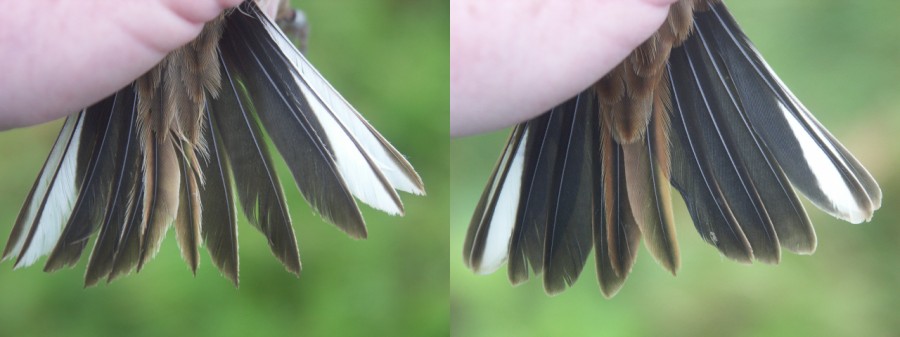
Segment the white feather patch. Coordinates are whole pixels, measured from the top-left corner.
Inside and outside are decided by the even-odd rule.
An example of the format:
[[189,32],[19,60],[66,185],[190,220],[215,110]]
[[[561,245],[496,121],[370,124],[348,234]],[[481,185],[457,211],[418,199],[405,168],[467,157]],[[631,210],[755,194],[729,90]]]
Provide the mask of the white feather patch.
[[[361,133],[359,129],[354,129],[352,120],[348,123],[346,114],[356,112],[344,100],[315,70],[280,32],[274,25],[266,24],[267,29],[282,51],[298,72],[292,74],[296,82],[325,131],[325,137],[330,144],[339,173],[352,194],[368,205],[393,215],[402,213],[399,198],[391,185],[392,181],[390,175],[390,165],[384,165],[377,156],[369,155],[373,144],[366,144],[366,137],[356,137]],[[361,120],[357,113],[356,120]]]
[[[373,128],[362,117],[319,73],[271,21],[264,25],[285,56],[291,63],[297,71],[294,76],[306,96],[315,113],[321,120],[334,119],[340,128],[326,128],[327,135],[331,143],[342,142],[337,138],[352,137],[359,145],[392,186],[396,189],[419,195],[425,194],[417,182],[418,178],[409,176],[403,167],[411,167],[388,142]],[[349,171],[358,171],[362,167],[350,167]],[[356,163],[356,160],[344,160],[346,164]],[[335,151],[338,157],[345,154]]]
[[[75,177],[77,152],[83,120],[80,115],[67,118],[62,130],[41,173],[41,178],[29,203],[28,215],[26,219],[27,226],[16,246],[15,251],[21,256],[14,268],[25,267],[33,264],[41,257],[48,254],[56,245],[66,222],[71,214],[74,205],[76,194]],[[35,233],[26,251],[20,252],[24,245],[28,234],[32,229]],[[42,211],[40,205],[45,201]],[[31,228],[36,225],[36,230]]]
[[[818,186],[830,201],[832,205],[816,205],[825,210],[834,210],[833,212],[829,211],[833,216],[843,219],[852,223],[861,223],[869,217],[870,213],[861,207],[851,191],[845,180],[825,151],[835,152],[830,142],[825,142],[826,149],[821,148],[795,116],[783,105],[779,103],[781,109],[800,146],[807,165],[815,177]],[[831,155],[839,160],[840,157]]]
[[[350,192],[362,201],[377,209],[382,210],[392,215],[401,214],[400,206],[396,202],[399,198],[387,181],[379,178],[380,172],[376,172],[379,166],[369,162],[371,158],[364,148],[358,147],[354,140],[344,130],[343,126],[331,114],[321,112],[327,109],[319,102],[310,99],[309,104],[315,112],[325,132],[334,154],[337,167]],[[311,97],[308,88],[301,86],[305,97]]]
[[495,191],[499,188],[500,192],[490,224],[486,242],[480,265],[475,272],[479,274],[488,274],[497,270],[508,258],[510,240],[517,215],[521,192],[521,183],[524,167],[524,156],[525,142],[528,136],[528,129],[523,134],[522,141],[512,158],[509,171],[504,181],[500,182],[494,187]]
[[[814,202],[819,208],[838,218],[857,224],[870,219],[873,211],[862,205],[872,200],[862,201],[858,200],[854,197],[845,180],[834,165],[839,165],[846,169],[850,167],[825,135],[829,132],[819,124],[808,110],[787,87],[754,47],[750,44],[750,49],[757,57],[761,64],[787,96],[789,102],[799,113],[803,123],[787,109],[783,102],[779,102],[779,107],[789,124],[800,144],[808,165],[816,177],[818,185],[832,203],[832,208],[827,205],[820,205]],[[824,149],[818,145],[809,133],[803,127],[804,123],[809,126],[816,138],[823,140]],[[837,164],[831,161],[829,156],[837,160]],[[880,199],[878,204],[875,208],[880,207]]]

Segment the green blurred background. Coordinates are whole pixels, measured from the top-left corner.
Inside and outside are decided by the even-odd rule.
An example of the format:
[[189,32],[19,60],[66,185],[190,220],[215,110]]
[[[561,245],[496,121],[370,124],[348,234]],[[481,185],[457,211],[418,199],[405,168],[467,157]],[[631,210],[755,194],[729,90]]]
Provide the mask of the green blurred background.
[[[378,130],[409,158],[426,183],[428,197],[401,195],[406,207],[405,217],[392,217],[364,206],[363,212],[369,228],[369,239],[355,242],[311,212],[295,188],[284,165],[280,164],[303,262],[303,273],[299,279],[286,272],[269,251],[263,236],[242,219],[239,224],[241,285],[237,289],[216,270],[204,250],[198,275],[194,278],[180,256],[171,230],[158,256],[138,275],[132,275],[106,285],[82,289],[84,261],[75,268],[51,274],[42,273],[40,265],[13,272],[11,262],[0,264],[0,336],[57,335],[86,336],[156,336],[205,335],[228,336],[310,335],[446,335],[449,319],[447,300],[448,278],[448,234],[447,207],[449,202],[448,163],[448,7],[446,1],[379,0],[348,0],[340,1],[294,1],[307,15],[312,26],[308,57],[331,82]],[[57,134],[60,122],[0,133],[0,233],[5,241],[21,205]]]
[[461,336],[900,336],[900,210],[897,206],[900,201],[900,148],[896,137],[900,126],[900,26],[895,16],[900,12],[900,2],[889,0],[856,1],[834,0],[756,0],[752,1],[726,1],[739,22],[782,79],[816,116],[858,157],[882,185],[885,203],[870,224],[853,225],[837,220],[806,204],[819,238],[818,251],[812,256],[784,255],[780,265],[742,265],[726,260],[698,237],[680,199],[676,203],[676,219],[683,263],[677,278],[665,272],[642,247],[633,273],[619,294],[608,301],[599,293],[592,256],[578,284],[555,298],[545,295],[539,278],[518,287],[509,286],[504,268],[489,276],[475,276],[463,265],[461,247],[471,214],[507,136],[507,131],[451,141],[451,165],[451,331]]

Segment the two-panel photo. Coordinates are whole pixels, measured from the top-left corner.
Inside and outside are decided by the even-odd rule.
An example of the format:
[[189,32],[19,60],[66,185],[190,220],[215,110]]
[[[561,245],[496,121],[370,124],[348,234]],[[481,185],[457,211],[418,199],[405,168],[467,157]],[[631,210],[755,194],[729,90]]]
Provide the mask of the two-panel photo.
[[577,0],[351,0],[335,2],[295,0],[160,0],[128,2],[34,0],[7,4],[0,24],[0,336],[891,336],[900,334],[900,212],[897,134],[900,128],[900,4],[890,1]]

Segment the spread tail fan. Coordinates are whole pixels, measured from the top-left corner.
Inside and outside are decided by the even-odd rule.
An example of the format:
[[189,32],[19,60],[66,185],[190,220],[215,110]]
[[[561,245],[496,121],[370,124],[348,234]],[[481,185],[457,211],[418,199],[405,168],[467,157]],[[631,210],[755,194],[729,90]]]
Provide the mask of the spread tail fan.
[[[477,273],[491,273],[507,261],[510,280],[513,284],[528,280],[530,273],[543,273],[545,289],[551,294],[563,290],[577,278],[587,252],[594,247],[601,291],[607,296],[615,295],[629,274],[641,238],[656,261],[674,274],[680,265],[670,198],[670,183],[682,194],[696,229],[703,239],[728,258],[741,262],[779,263],[782,248],[795,253],[810,254],[816,249],[816,235],[795,189],[827,213],[853,223],[868,221],[881,204],[881,190],[861,164],[824,128],[775,75],[719,1],[681,1],[671,7],[669,18],[655,35],[595,85],[540,117],[516,126],[474,214],[464,246],[465,263]],[[572,121],[589,127],[585,130],[569,125]]]
[[366,228],[355,198],[393,216],[404,212],[397,190],[424,195],[423,183],[410,164],[325,80],[253,1],[247,1],[208,24],[196,40],[170,54],[154,69],[110,97],[66,119],[64,126],[20,212],[2,257],[15,260],[15,267],[26,266],[49,254],[45,270],[52,271],[76,264],[94,232],[99,232],[90,255],[85,278],[86,286],[138,270],[156,254],[170,226],[174,226],[182,256],[194,272],[199,264],[199,247],[204,243],[218,269],[237,286],[238,282],[238,236],[236,211],[239,204],[253,226],[265,235],[272,251],[291,273],[299,274],[301,267],[299,252],[281,182],[276,174],[269,139],[285,160],[302,195],[322,217],[355,238],[366,238]]

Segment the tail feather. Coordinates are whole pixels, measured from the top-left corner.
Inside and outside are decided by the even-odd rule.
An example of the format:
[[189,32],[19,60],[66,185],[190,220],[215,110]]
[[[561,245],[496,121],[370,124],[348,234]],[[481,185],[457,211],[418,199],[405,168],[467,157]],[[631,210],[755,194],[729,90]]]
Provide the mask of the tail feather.
[[652,118],[647,132],[641,141],[623,146],[628,201],[636,222],[642,233],[649,251],[664,268],[675,274],[679,265],[678,245],[676,241],[669,180],[668,149],[668,124],[665,108],[659,98],[655,98]]
[[556,115],[561,118],[561,129],[557,163],[553,172],[549,200],[549,215],[545,234],[543,266],[545,291],[550,294],[558,293],[575,283],[581,272],[593,245],[591,238],[593,218],[592,201],[593,192],[592,185],[593,171],[592,162],[589,157],[591,147],[588,142],[590,132],[588,118],[596,109],[596,100],[590,95],[580,95],[564,104],[565,109],[570,109],[574,113]]
[[136,98],[132,88],[126,88],[133,93],[121,95],[126,99],[130,96],[131,100],[130,104],[116,105],[123,110],[114,112],[127,117],[122,120],[124,124],[116,154],[115,172],[111,177],[111,195],[99,228],[99,234],[89,259],[85,274],[85,286],[91,286],[112,272],[114,265],[115,252],[118,248],[125,224],[129,214],[128,204],[132,187],[139,178],[139,151],[138,130],[136,124]]
[[205,182],[200,188],[201,216],[203,223],[201,233],[213,262],[222,273],[237,286],[239,271],[237,222],[236,209],[232,186],[232,175],[228,166],[222,142],[222,137],[214,126],[211,112],[208,107],[205,112],[207,115],[205,119],[204,136],[208,145],[208,158],[200,161],[199,168],[205,178]]
[[[419,195],[425,195],[423,182],[409,162],[348,103],[306,59],[294,46],[277,25],[256,9],[257,16],[268,37],[257,40],[262,44],[256,51],[280,51],[272,54],[274,58],[281,58],[280,62],[287,62],[288,66],[283,74],[290,74],[299,86],[316,116],[323,120],[333,119],[341,128],[326,128],[330,142],[336,142],[337,138],[346,137],[352,138],[355,145],[364,154],[370,156],[372,161],[395,189]],[[337,160],[341,161],[344,154],[355,154],[355,151],[337,152]],[[263,34],[260,29],[257,34]]]
[[592,124],[596,127],[594,139],[596,149],[593,153],[600,168],[595,173],[594,189],[595,219],[593,236],[596,248],[597,272],[601,290],[605,296],[613,296],[619,289],[629,274],[635,261],[641,235],[640,229],[634,217],[628,194],[627,176],[624,149],[615,140],[610,125],[598,117],[596,122]]
[[740,96],[748,98],[747,115],[755,130],[766,143],[794,186],[819,208],[836,217],[855,223],[870,219],[872,214],[881,205],[881,191],[874,179],[862,166],[812,115],[786,87],[740,30],[724,6],[720,4],[696,19],[698,29],[708,33],[708,38],[720,44],[720,50],[730,72],[738,76],[735,85]]
[[182,178],[178,163],[178,158],[173,142],[173,136],[153,135],[146,138],[144,145],[144,207],[143,220],[141,224],[141,257],[137,267],[138,271],[142,269],[144,264],[153,258],[158,252],[163,239],[176,217],[179,207]]
[[71,212],[77,191],[76,168],[76,152],[69,149],[78,149],[83,122],[82,114],[68,117],[38,178],[29,194],[16,222],[3,253],[3,259],[18,257],[16,266],[29,266],[42,256],[48,254],[61,234],[65,220]]
[[107,278],[107,283],[119,277],[127,274],[136,269],[141,257],[141,247],[142,237],[141,226],[143,222],[144,188],[144,184],[143,179],[138,179],[132,187],[129,198],[128,207],[128,216],[125,220],[121,234],[113,258],[113,267]]
[[[250,87],[264,88],[273,87],[277,90],[249,90],[246,94],[254,103],[255,116],[265,127],[277,148],[283,155],[295,178],[297,184],[303,194],[314,208],[327,219],[355,237],[365,237],[366,233],[365,226],[360,212],[338,168],[333,155],[333,147],[323,141],[325,133],[322,124],[313,116],[308,115],[309,108],[298,91],[290,86],[290,82],[276,80],[277,76],[274,70],[266,68],[257,55],[243,51],[237,44],[239,37],[248,33],[242,31],[243,25],[237,25],[226,30],[222,50],[226,77],[238,78],[248,83]],[[364,166],[359,166],[360,171],[366,170]],[[258,68],[249,68],[254,65]]]
[[631,236],[628,233],[640,228],[635,221],[628,197],[627,184],[626,179],[627,175],[623,149],[612,141],[612,136],[607,134],[601,141],[605,164],[602,171],[603,205],[605,215],[604,219],[606,230],[606,245],[612,267],[616,274],[623,277],[629,273],[634,260],[632,256],[633,248],[630,240],[622,240]]
[[210,101],[210,113],[216,133],[220,136],[233,174],[241,206],[251,223],[265,235],[273,252],[291,273],[299,274],[301,268],[298,250],[285,198],[266,143],[256,118],[253,114],[244,95],[227,71],[224,71],[226,83],[218,99]]
[[[255,102],[262,102],[267,105],[258,109],[260,117],[279,149],[297,174],[300,169],[291,159],[291,147],[281,145],[289,141],[292,146],[299,140],[288,135],[306,135],[324,153],[330,153],[331,158],[323,158],[330,163],[339,179],[352,194],[367,204],[391,214],[402,214],[402,205],[392,185],[397,183],[399,189],[411,191],[419,194],[423,193],[420,181],[403,158],[373,130],[367,124],[321,76],[311,68],[306,60],[267,18],[256,20],[244,18],[244,20],[234,20],[226,32],[225,41],[231,36],[240,44],[231,44],[236,48],[226,48],[225,53],[228,63],[233,65],[246,80],[252,83],[250,93]],[[275,109],[290,111],[290,115],[269,113]],[[279,88],[274,91],[252,89],[265,87]],[[318,201],[310,200],[314,205],[319,206]],[[247,44],[252,48],[236,47]]]
[[528,134],[523,125],[519,125],[514,130],[510,137],[500,161],[491,176],[489,186],[484,192],[479,202],[468,231],[463,251],[466,264],[476,272],[484,274],[494,272],[508,259],[510,238],[513,232],[513,227],[521,194],[523,163],[525,155],[525,144]]
[[[75,264],[80,257],[90,236],[102,220],[109,202],[111,189],[108,178],[115,175],[115,156],[121,143],[119,135],[128,131],[123,128],[128,125],[126,110],[119,107],[133,102],[133,91],[125,89],[119,92],[106,101],[87,109],[85,116],[94,114],[93,118],[85,118],[85,125],[96,123],[89,128],[98,132],[91,135],[82,134],[82,146],[88,144],[94,145],[86,162],[76,164],[85,168],[85,177],[81,181],[79,191],[72,213],[68,219],[61,235],[49,257],[44,269],[46,271],[52,271]],[[85,137],[92,138],[85,142]],[[79,151],[79,159],[83,158]]]
[[546,225],[549,218],[549,196],[553,192],[550,178],[555,167],[558,156],[558,148],[561,119],[556,116],[564,112],[550,111],[549,113],[525,123],[524,127],[528,136],[524,142],[524,164],[521,185],[521,193],[509,246],[509,261],[508,274],[511,281],[516,284],[526,281],[532,272],[536,274],[542,273],[546,230]]
[[184,180],[181,185],[180,198],[178,211],[175,221],[176,237],[178,241],[182,256],[195,275],[199,262],[199,247],[201,243],[201,205],[199,190],[200,183],[193,166],[197,165],[195,155],[185,142],[178,152],[181,176]]

